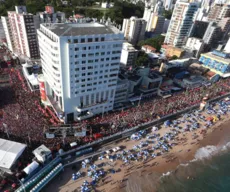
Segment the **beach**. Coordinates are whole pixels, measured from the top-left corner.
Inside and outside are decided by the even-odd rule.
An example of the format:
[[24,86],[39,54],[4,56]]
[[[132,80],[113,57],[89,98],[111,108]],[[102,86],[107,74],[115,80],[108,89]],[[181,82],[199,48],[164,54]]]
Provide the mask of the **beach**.
[[[132,161],[127,164],[120,160],[111,162],[106,159],[93,161],[97,165],[103,162],[106,164],[103,168],[104,170],[108,170],[112,168],[119,171],[114,174],[110,173],[98,182],[96,189],[100,191],[133,191],[144,192],[157,190],[159,184],[158,179],[164,174],[175,171],[179,165],[188,163],[195,158],[196,151],[202,147],[211,145],[220,146],[224,144],[228,141],[230,141],[230,130],[228,126],[230,123],[229,114],[221,115],[221,119],[215,122],[214,125],[208,128],[201,135],[201,128],[191,131],[179,133],[171,142],[176,143],[176,146],[163,154],[154,158],[151,157],[144,161]],[[82,169],[80,164],[74,171],[72,167],[67,167],[64,171],[47,186],[44,191],[56,191],[67,192],[78,191],[84,180],[90,181],[92,179],[86,175],[87,169]],[[116,146],[125,146],[125,149],[132,149],[132,147],[143,140],[147,140],[143,138],[137,141],[133,140],[124,140],[118,143],[107,145],[104,150],[111,149]],[[83,176],[75,181],[71,179],[73,173],[79,170],[84,173]],[[158,132],[161,136],[168,132],[170,128],[167,128],[162,124]],[[199,122],[201,127],[204,126],[205,121],[203,122]],[[193,179],[193,176],[187,175],[187,179]],[[202,114],[207,118],[209,115],[204,112]],[[185,126],[183,122],[181,126]]]

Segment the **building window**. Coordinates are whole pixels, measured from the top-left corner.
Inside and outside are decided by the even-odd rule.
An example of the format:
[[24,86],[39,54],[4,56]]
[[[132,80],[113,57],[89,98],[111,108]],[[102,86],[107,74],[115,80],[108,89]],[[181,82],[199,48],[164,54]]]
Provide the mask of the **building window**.
[[86,54],[82,54],[82,57],[86,57]]
[[84,43],[85,41],[85,39],[81,39],[81,43]]
[[74,43],[78,43],[78,39],[74,39]]
[[101,41],[105,41],[105,38],[103,37],[102,36]]
[[88,38],[88,42],[92,42],[93,41],[92,38]]
[[75,51],[79,51],[79,48],[75,48]]

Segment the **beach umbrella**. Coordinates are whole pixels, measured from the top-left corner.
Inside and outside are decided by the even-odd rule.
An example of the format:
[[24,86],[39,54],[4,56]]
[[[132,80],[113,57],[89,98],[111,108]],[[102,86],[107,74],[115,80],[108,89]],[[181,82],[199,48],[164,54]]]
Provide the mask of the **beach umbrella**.
[[213,121],[213,117],[207,117],[206,120],[209,121]]

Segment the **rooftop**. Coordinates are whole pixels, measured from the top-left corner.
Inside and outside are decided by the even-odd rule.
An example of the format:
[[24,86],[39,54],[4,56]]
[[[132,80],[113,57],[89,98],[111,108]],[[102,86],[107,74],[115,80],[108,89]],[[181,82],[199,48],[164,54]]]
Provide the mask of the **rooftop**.
[[135,82],[139,80],[141,76],[137,75],[131,75],[127,78],[130,80]]
[[12,141],[3,139],[0,139],[0,167],[8,169],[10,169],[15,162],[20,156],[23,152],[26,147],[26,145],[24,144]]
[[230,63],[230,58],[225,58],[215,55],[211,52],[206,53],[200,55],[202,56],[207,57],[208,57],[212,59],[214,59],[218,61],[219,59],[220,62],[224,62],[228,64]]
[[120,30],[115,30],[116,28],[111,26],[107,26],[97,23],[56,23],[52,24],[41,24],[43,25],[48,28],[48,29],[54,33],[59,36],[75,36],[88,35],[107,34],[113,34],[118,32]]

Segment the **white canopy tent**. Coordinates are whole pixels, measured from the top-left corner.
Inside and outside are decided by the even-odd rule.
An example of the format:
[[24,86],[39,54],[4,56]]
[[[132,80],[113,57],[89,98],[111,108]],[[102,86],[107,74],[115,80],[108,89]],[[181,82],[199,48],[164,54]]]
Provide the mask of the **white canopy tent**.
[[3,139],[0,139],[0,168],[6,169],[10,170],[10,169],[15,162],[21,155],[25,149],[27,145],[16,142]]

